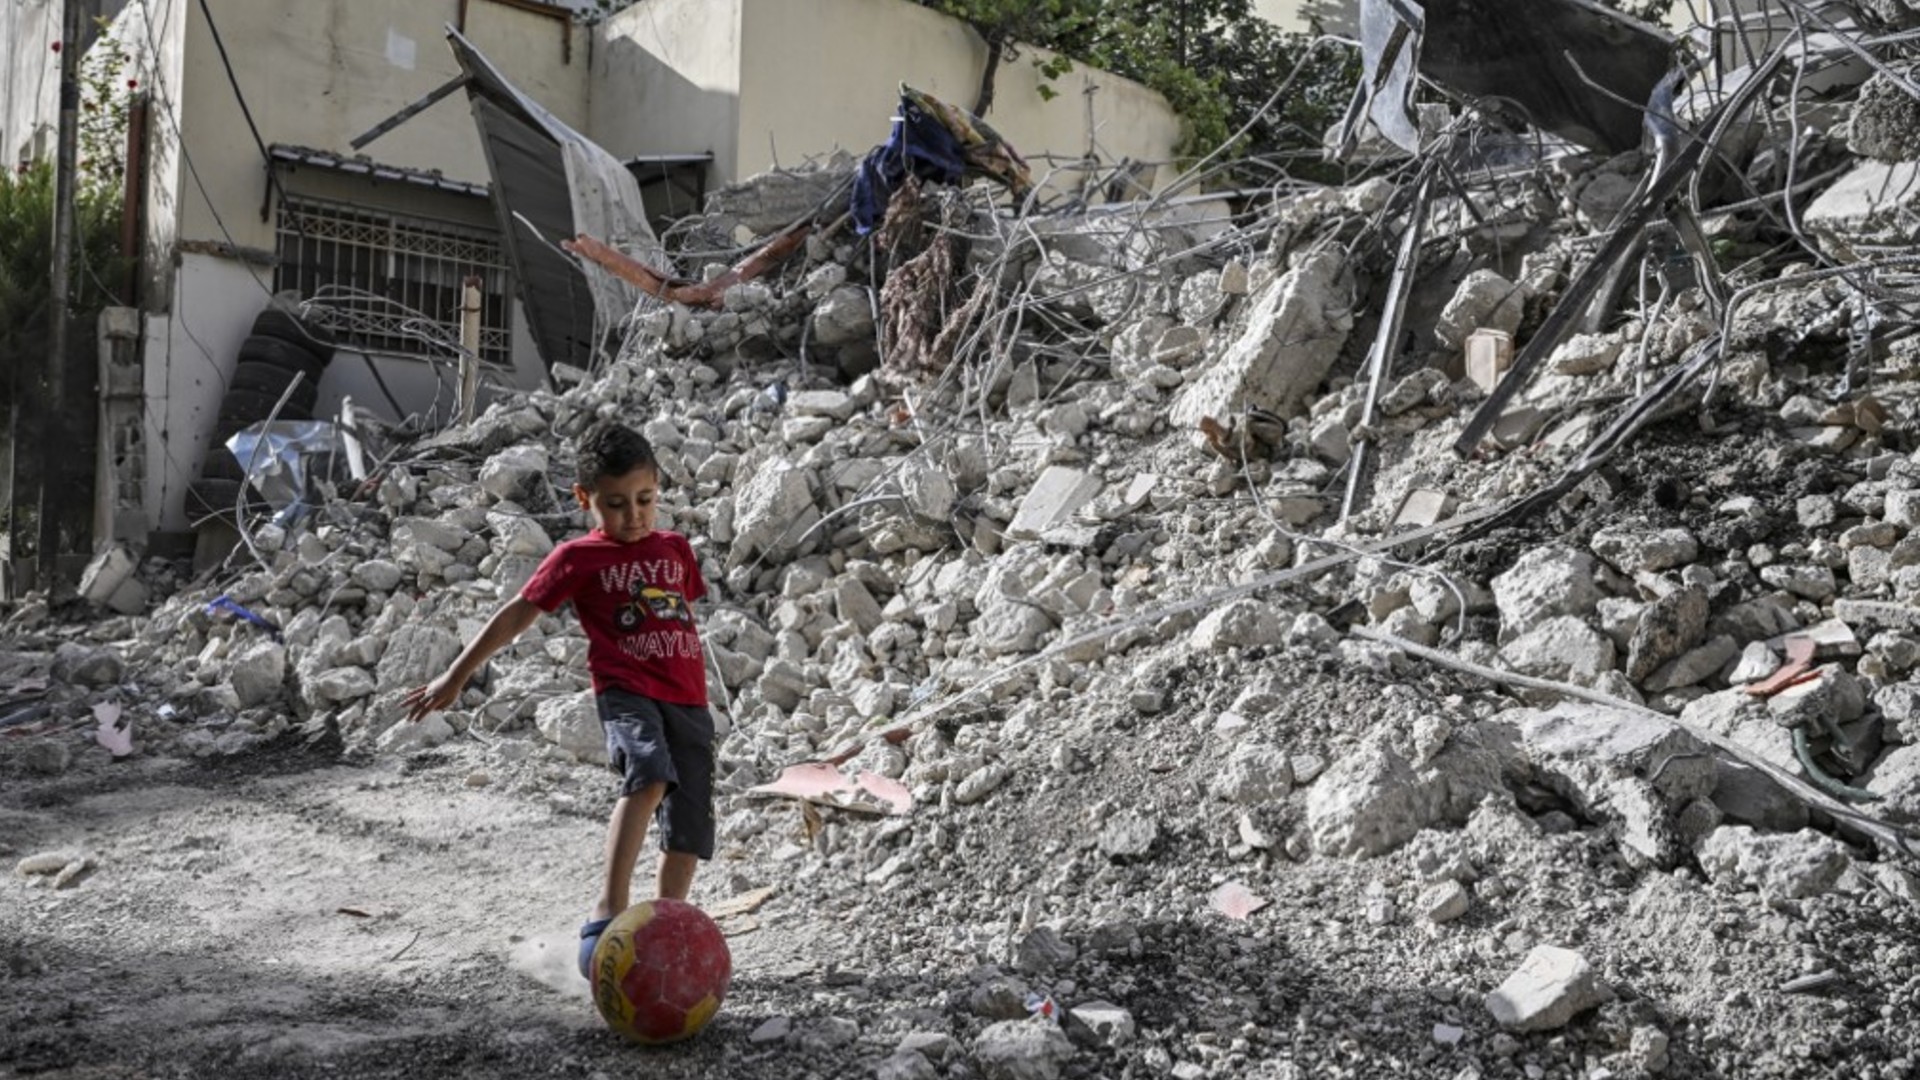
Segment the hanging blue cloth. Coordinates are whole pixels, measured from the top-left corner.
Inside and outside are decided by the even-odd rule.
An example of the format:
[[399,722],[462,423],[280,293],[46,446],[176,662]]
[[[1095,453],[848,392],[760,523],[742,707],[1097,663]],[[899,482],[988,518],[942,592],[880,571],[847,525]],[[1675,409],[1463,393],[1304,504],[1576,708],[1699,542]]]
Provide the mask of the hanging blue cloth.
[[961,143],[943,122],[903,94],[887,141],[871,150],[859,166],[851,196],[851,210],[857,233],[865,237],[880,225],[893,191],[901,184],[909,173],[921,180],[955,185],[961,178],[968,164]]

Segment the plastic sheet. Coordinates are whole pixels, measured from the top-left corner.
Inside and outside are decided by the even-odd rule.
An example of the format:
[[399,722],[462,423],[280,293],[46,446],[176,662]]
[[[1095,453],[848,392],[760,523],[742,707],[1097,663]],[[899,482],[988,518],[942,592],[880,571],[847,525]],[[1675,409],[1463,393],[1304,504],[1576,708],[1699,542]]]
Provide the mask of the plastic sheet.
[[311,471],[308,458],[346,452],[335,424],[330,421],[301,421],[258,422],[230,437],[225,445],[240,464],[254,490],[276,511],[276,522],[285,525],[297,521],[309,506]]

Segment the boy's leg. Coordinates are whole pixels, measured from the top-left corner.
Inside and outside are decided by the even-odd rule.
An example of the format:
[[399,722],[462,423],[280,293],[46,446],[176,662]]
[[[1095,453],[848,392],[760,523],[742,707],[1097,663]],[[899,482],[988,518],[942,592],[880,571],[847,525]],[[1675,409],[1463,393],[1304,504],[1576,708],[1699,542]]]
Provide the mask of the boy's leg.
[[617,689],[608,689],[599,694],[597,700],[607,739],[609,765],[622,775],[622,793],[610,816],[606,838],[602,888],[593,911],[594,920],[615,916],[629,906],[632,874],[650,822],[677,781],[659,704],[649,699]]
[[617,801],[609,820],[605,846],[604,875],[601,893],[592,913],[596,919],[618,914],[629,906],[631,877],[651,819],[665,794],[667,786],[664,781],[657,781]]
[[661,856],[658,873],[658,890],[661,897],[682,900],[687,899],[699,862],[698,856],[686,852],[664,851]]
[[657,880],[661,897],[687,899],[700,861],[712,857],[716,832],[713,805],[714,724],[709,710],[703,707],[662,704],[660,710],[667,742],[672,754],[677,785],[663,801],[658,815],[662,853]]

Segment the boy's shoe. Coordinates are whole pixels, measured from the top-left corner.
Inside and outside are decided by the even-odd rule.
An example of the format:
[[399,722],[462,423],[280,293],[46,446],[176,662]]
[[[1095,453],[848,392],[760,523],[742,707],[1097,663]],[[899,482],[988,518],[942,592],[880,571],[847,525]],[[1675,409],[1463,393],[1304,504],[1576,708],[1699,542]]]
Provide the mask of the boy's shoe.
[[597,919],[590,919],[580,927],[580,943],[578,957],[578,964],[581,975],[591,981],[591,970],[592,958],[601,935],[612,922],[612,917]]

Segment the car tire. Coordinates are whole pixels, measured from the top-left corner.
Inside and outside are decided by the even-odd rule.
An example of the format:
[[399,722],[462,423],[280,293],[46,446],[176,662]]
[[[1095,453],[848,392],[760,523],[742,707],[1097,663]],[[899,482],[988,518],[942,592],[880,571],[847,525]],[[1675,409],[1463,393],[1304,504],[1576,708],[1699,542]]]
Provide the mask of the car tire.
[[268,307],[257,316],[252,329],[252,335],[275,339],[298,346],[319,357],[323,364],[330,359],[337,343],[332,334],[324,328],[302,319],[282,308]]

